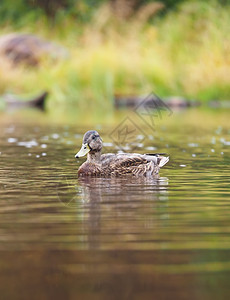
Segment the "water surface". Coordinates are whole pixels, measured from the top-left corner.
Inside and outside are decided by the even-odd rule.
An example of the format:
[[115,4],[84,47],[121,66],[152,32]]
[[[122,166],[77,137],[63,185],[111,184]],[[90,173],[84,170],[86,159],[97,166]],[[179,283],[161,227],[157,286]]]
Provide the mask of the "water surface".
[[[229,182],[230,144],[229,111],[212,111],[190,110],[183,112],[174,112],[172,116],[157,120],[154,128],[135,120],[135,125],[143,132],[135,134],[135,143],[126,142],[120,146],[110,133],[127,117],[133,118],[128,111],[112,112],[109,118],[88,120],[76,111],[77,118],[67,114],[60,118],[34,111],[17,112],[0,115],[0,152],[0,265],[1,299],[141,299],[229,299],[230,251],[230,201]],[[161,170],[160,179],[100,178],[77,179],[77,169],[84,159],[75,160],[74,155],[81,145],[82,135],[87,129],[98,129],[106,146],[105,152],[116,152],[122,149],[141,153],[152,152],[167,152],[170,156],[170,162]]]

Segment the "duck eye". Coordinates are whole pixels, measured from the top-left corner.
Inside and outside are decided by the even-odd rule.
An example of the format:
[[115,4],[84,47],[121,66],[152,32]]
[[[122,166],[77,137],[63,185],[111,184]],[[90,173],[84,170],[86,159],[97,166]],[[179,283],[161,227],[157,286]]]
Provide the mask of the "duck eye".
[[92,137],[93,141],[96,137],[94,134]]

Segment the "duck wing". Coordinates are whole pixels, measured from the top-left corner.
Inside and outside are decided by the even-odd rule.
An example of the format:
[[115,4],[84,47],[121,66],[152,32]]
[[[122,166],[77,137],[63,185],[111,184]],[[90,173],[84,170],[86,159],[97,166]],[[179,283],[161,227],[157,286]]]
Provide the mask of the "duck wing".
[[106,166],[109,167],[109,166],[113,168],[123,167],[123,168],[131,166],[137,166],[141,164],[145,164],[148,162],[143,155],[139,154],[132,154],[128,153],[116,154],[109,153],[107,154],[103,154],[101,157],[101,161],[103,166],[106,167]]
[[130,174],[138,176],[146,176],[146,177],[158,175],[160,168],[168,162],[169,158],[165,157],[160,154],[142,154],[130,153],[114,154],[108,153],[110,154],[105,154],[101,156],[102,167],[105,173],[114,176],[118,176],[126,174]]
[[109,153],[107,154],[103,154],[101,158],[102,164],[104,166],[122,167],[126,167],[144,165],[150,162],[161,167],[166,164],[169,160],[169,156],[163,156],[168,154],[162,153],[141,154],[135,153],[125,153],[117,154]]

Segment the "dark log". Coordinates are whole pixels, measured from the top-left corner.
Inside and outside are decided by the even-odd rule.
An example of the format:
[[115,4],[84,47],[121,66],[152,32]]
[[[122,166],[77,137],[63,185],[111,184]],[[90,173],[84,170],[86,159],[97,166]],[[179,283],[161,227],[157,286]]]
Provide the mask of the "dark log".
[[138,106],[139,106],[143,101],[145,106],[153,107],[154,109],[153,102],[154,101],[158,101],[159,99],[166,105],[172,108],[182,108],[198,106],[202,103],[198,101],[186,99],[182,97],[176,97],[176,96],[165,98],[160,99],[157,95],[152,94],[148,96],[128,96],[116,95],[114,98],[114,104],[116,108],[120,108],[125,107],[130,108],[134,108]]
[[14,95],[7,94],[2,96],[2,97],[5,102],[7,108],[20,108],[31,107],[35,107],[44,110],[45,106],[45,100],[48,95],[48,92],[46,91],[44,92],[43,92],[37,96],[29,99],[27,100],[23,100]]

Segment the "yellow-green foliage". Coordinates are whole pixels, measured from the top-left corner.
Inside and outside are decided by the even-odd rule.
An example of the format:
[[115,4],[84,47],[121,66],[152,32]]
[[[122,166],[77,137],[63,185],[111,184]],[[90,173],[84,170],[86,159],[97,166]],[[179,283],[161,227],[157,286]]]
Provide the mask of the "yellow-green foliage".
[[[13,67],[1,58],[0,77],[0,94],[9,91],[21,94],[34,93],[44,89],[50,91],[52,101],[61,102],[77,102],[81,106],[93,103],[109,105],[114,95],[119,94],[144,94],[154,91],[162,96],[179,95],[205,100],[212,99],[229,99],[230,91],[230,42],[229,38],[230,18],[230,6],[223,7],[215,1],[209,3],[189,1],[180,6],[177,11],[171,12],[164,17],[156,19],[153,25],[146,23],[151,10],[145,10],[126,21],[114,18],[108,5],[98,9],[93,19],[86,25],[80,25],[76,20],[66,19],[50,28],[47,23],[41,22],[30,27],[22,28],[22,32],[31,32],[60,43],[69,49],[70,55],[68,59],[55,62],[44,60],[38,69],[22,67]],[[161,4],[157,3],[155,7],[155,11],[161,8]],[[8,27],[0,30],[5,32],[11,29]]]

